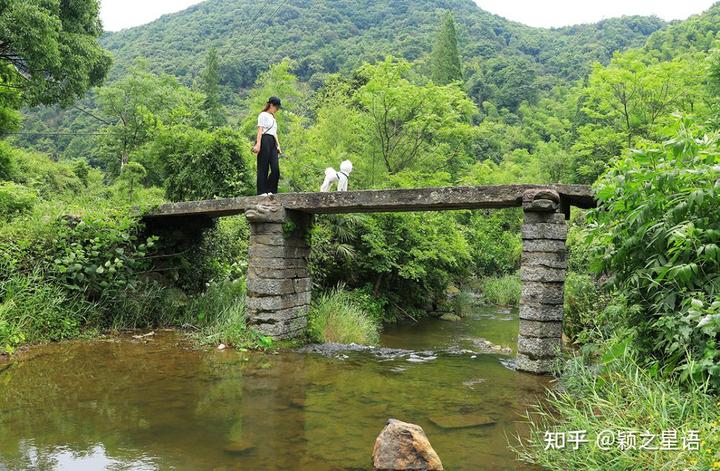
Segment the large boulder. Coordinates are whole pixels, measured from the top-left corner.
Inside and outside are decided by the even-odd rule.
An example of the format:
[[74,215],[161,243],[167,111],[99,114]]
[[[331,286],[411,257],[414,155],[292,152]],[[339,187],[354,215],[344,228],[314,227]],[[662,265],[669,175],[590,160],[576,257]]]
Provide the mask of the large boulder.
[[379,435],[376,440],[372,456],[374,471],[443,471],[443,466],[437,454],[430,444],[423,430],[420,426],[389,418],[385,427]]

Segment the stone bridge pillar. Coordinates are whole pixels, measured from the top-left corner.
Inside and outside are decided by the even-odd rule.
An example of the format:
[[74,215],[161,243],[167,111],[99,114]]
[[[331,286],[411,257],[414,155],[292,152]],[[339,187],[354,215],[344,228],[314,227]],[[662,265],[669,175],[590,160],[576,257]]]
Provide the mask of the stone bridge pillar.
[[524,222],[522,229],[523,248],[521,267],[522,290],[516,364],[517,369],[535,373],[547,373],[552,371],[561,354],[562,339],[563,301],[564,284],[567,266],[565,241],[567,234],[567,228],[558,193],[551,190],[528,190],[523,197]]
[[311,295],[311,281],[306,262],[310,249],[307,240],[307,233],[311,225],[312,215],[285,209],[278,203],[270,199],[247,210],[245,214],[250,224],[250,239],[247,278],[246,314],[248,326],[260,333],[276,339],[290,339],[302,335],[307,323],[307,316]]

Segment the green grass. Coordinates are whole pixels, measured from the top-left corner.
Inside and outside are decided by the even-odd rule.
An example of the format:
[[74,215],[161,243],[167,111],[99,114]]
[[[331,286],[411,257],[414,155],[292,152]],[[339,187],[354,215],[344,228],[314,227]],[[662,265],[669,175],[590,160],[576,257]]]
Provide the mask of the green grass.
[[58,287],[44,283],[40,276],[34,273],[26,275],[14,275],[4,280],[0,280],[0,353],[11,353],[19,346],[25,343],[38,343],[76,338],[83,335],[83,325],[87,317],[92,315],[95,309],[93,304],[68,298],[64,291]]
[[188,317],[185,327],[195,329],[191,336],[200,346],[216,346],[222,344],[239,348],[266,348],[272,346],[272,339],[259,334],[246,327],[245,308],[245,280],[235,280],[211,284],[204,293],[194,298],[187,307]]
[[379,323],[358,304],[353,299],[351,292],[345,291],[341,286],[316,297],[311,308],[308,328],[310,336],[315,341],[327,343],[336,343],[377,344],[379,340]]
[[[604,345],[606,353],[598,364],[588,365],[578,357],[570,362],[559,386],[549,391],[546,403],[537,406],[526,415],[531,429],[530,438],[514,447],[521,460],[550,469],[602,470],[703,470],[720,469],[720,426],[718,414],[720,398],[709,394],[706,384],[696,384],[685,390],[673,380],[661,377],[656,368],[640,366],[628,342],[616,342]],[[595,443],[596,435],[603,430],[620,431],[634,430],[641,432],[648,431],[658,436],[655,445],[659,445],[660,436],[664,430],[677,430],[680,451],[620,450],[616,444],[608,450],[601,450]],[[570,448],[545,450],[544,435],[546,431],[565,432],[584,429],[590,442],[575,450]],[[682,436],[690,430],[698,430],[701,446],[700,451],[682,450]]]
[[519,304],[521,293],[521,282],[518,275],[506,275],[498,277],[489,277],[481,280],[481,290],[484,302],[490,304],[505,306],[515,306]]
[[471,312],[474,305],[474,299],[471,293],[464,290],[462,290],[453,297],[453,310],[456,315],[460,317],[465,317]]

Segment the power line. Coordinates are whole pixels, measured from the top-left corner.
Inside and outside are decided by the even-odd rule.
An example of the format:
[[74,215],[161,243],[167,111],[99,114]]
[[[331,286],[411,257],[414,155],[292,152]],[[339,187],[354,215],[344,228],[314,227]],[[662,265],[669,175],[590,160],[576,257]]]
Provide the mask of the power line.
[[113,125],[114,124],[101,118],[97,116],[91,112],[82,108],[77,105],[73,105],[73,109],[74,108],[88,115],[105,124],[109,125]]
[[93,135],[98,135],[102,136],[106,135],[110,135],[113,133],[90,132],[5,132],[1,134],[12,135],[31,135],[54,136],[64,136],[68,135],[70,136]]

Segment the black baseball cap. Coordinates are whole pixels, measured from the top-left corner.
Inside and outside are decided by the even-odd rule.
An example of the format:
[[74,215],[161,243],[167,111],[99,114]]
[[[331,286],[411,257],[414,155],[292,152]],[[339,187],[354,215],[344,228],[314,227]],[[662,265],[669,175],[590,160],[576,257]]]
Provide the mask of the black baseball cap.
[[281,101],[278,97],[272,96],[268,99],[268,103],[274,105],[279,108],[281,108]]

